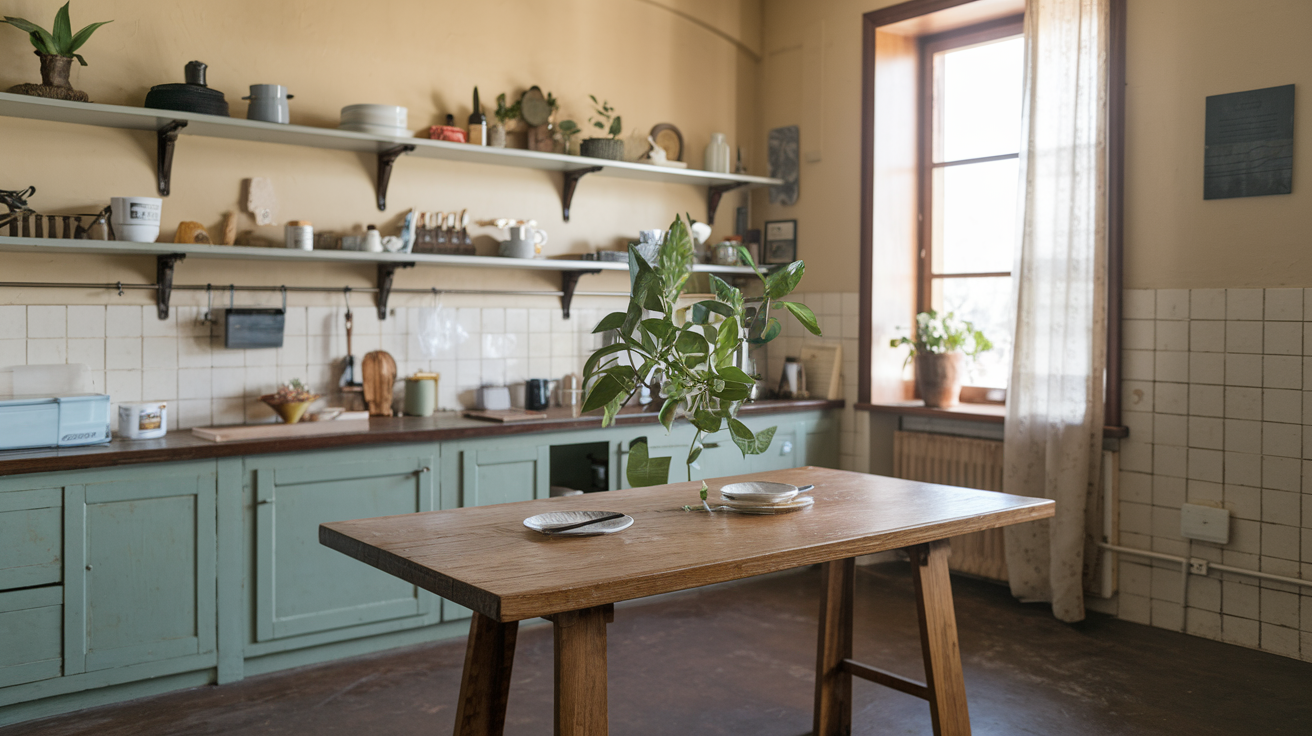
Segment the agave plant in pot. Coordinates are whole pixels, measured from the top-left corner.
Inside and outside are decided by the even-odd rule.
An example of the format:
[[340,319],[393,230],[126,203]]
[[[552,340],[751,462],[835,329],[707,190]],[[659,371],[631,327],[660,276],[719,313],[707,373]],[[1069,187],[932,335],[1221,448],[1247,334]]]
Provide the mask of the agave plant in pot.
[[[804,263],[798,260],[766,276],[758,269],[745,248],[741,248],[742,261],[750,265],[762,283],[762,296],[750,298],[717,276],[710,276],[714,297],[683,307],[678,304],[692,269],[695,248],[683,218],[674,219],[654,261],[649,263],[633,246],[629,247],[631,295],[627,311],[608,314],[593,332],[615,331],[618,341],[593,353],[585,363],[584,375],[587,391],[582,411],[603,410],[603,424],[608,426],[627,401],[642,387],[660,375],[660,423],[669,431],[677,417],[686,417],[696,430],[685,460],[689,481],[707,435],[725,429],[744,456],[763,453],[770,447],[775,427],[754,432],[736,417],[751,391],[756,379],[734,363],[743,344],[763,345],[779,335],[782,327],[776,315],[787,311],[813,334],[822,334],[814,313],[803,304],[785,299],[796,287],[804,274]],[[651,458],[644,442],[631,446],[626,475],[632,487],[667,483],[671,458]],[[707,488],[704,482],[700,491],[704,508]]]
[[911,349],[906,362],[914,362],[917,391],[927,407],[944,408],[955,406],[959,403],[966,357],[973,358],[993,348],[992,342],[969,321],[958,319],[952,311],[941,316],[934,310],[917,314],[915,338],[904,336],[890,340],[890,348],[907,346]]
[[82,66],[86,66],[86,61],[77,51],[83,46],[97,28],[112,21],[97,22],[84,27],[76,33],[72,32],[69,11],[69,3],[65,3],[57,12],[50,31],[22,18],[6,16],[3,21],[27,33],[40,61],[42,84],[20,84],[8,89],[11,93],[72,101],[88,102],[90,98],[86,93],[72,88],[69,79],[72,61],[76,59]]

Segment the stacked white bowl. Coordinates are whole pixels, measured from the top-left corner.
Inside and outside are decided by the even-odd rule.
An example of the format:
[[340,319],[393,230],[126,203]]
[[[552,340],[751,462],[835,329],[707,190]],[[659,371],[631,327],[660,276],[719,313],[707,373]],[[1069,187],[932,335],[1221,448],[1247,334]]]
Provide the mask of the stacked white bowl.
[[378,135],[409,137],[413,134],[407,129],[407,108],[399,106],[374,104],[355,104],[342,108],[339,129]]

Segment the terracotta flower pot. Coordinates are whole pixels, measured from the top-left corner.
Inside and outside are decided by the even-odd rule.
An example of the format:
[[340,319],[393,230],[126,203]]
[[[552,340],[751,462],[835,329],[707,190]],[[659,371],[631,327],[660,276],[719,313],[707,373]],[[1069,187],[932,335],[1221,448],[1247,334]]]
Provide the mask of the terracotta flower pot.
[[964,373],[964,354],[957,352],[943,354],[929,353],[919,353],[914,357],[916,386],[918,392],[927,407],[938,408],[948,408],[958,406]]

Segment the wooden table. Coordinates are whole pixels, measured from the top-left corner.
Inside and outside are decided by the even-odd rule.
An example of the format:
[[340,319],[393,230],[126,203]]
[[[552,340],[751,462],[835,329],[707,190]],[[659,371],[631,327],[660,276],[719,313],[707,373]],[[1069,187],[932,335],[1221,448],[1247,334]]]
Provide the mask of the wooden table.
[[[599,736],[607,733],[606,624],[613,619],[613,603],[819,563],[823,565],[814,723],[815,736],[850,733],[852,676],[861,677],[928,700],[935,734],[959,736],[970,732],[947,564],[951,536],[1053,516],[1053,501],[819,468],[807,467],[715,480],[711,490],[733,480],[764,479],[797,484],[815,483],[815,505],[808,510],[771,517],[682,511],[682,505],[696,502],[699,483],[682,483],[588,495],[324,524],[320,529],[321,543],[473,610],[455,729],[457,736],[489,736],[502,734],[518,621],[540,616],[553,620],[555,656],[555,733],[561,736]],[[916,682],[852,660],[854,561],[856,556],[906,547],[912,561],[927,682]],[[636,522],[622,533],[592,537],[546,537],[524,528],[521,520],[538,513],[573,509],[615,510],[630,514]]]

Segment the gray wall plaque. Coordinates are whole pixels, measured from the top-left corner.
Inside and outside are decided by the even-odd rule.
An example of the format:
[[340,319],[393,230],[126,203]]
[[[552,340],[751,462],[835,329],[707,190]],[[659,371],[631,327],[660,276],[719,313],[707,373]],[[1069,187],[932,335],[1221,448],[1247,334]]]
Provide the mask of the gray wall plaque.
[[1204,200],[1285,194],[1292,192],[1294,93],[1294,85],[1282,86],[1206,97]]

